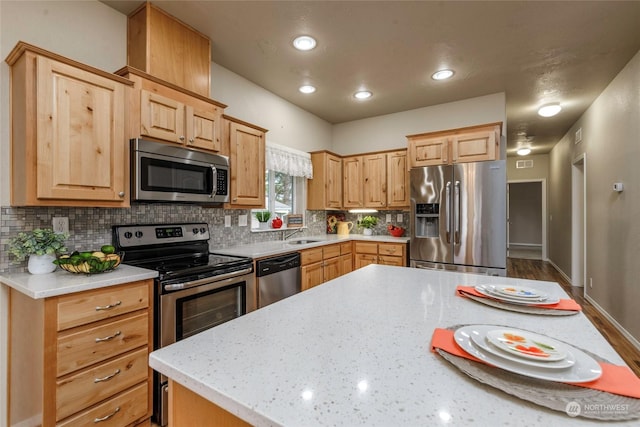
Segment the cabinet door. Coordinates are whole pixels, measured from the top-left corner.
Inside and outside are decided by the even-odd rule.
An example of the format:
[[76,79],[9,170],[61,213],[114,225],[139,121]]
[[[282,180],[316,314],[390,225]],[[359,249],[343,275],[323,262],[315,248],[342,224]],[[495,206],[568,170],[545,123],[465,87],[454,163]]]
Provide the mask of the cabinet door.
[[343,275],[353,271],[353,261],[351,253],[340,256],[340,271],[341,275]]
[[327,154],[326,162],[327,174],[328,180],[326,184],[326,206],[329,208],[342,208],[342,169],[343,167],[341,158],[333,155]]
[[230,148],[231,204],[236,205],[258,207],[264,207],[265,200],[264,196],[265,184],[265,146],[264,133],[258,130],[239,123],[230,122]]
[[336,257],[332,258],[323,260],[323,276],[324,274],[323,281],[325,282],[331,280],[340,276],[341,274],[341,266],[340,257]]
[[375,154],[373,155],[367,155],[362,157],[363,161],[363,192],[364,206],[374,208],[385,207],[387,201],[386,156],[385,154]]
[[362,188],[363,178],[362,157],[360,156],[343,158],[343,188],[344,192],[343,197],[343,208],[354,208],[363,206],[363,201]]
[[143,89],[141,90],[140,121],[141,128],[140,131],[141,135],[181,144],[185,143],[185,105],[173,99]]
[[324,271],[323,262],[318,262],[316,263],[307,265],[301,267],[301,289],[302,291],[306,290],[323,283]]
[[377,255],[370,254],[356,253],[354,259],[354,269],[358,269],[368,265],[371,264],[376,264],[377,262]]
[[220,123],[221,117],[218,111],[213,107],[209,110],[196,108],[192,106],[186,106],[186,114],[187,146],[212,151],[220,151]]
[[398,152],[388,153],[386,162],[387,170],[387,207],[409,207],[410,203],[409,188],[409,171],[407,161],[407,152],[404,150]]
[[410,167],[417,167],[446,164],[449,163],[449,136],[415,136],[408,138],[408,148]]
[[108,201],[124,201],[125,191],[125,169],[126,149],[124,116],[125,88],[122,84],[77,68],[38,55],[37,60],[37,165],[37,199],[58,199]]
[[452,160],[457,163],[464,162],[484,161],[495,160],[498,151],[497,148],[499,141],[499,137],[496,133],[495,129],[491,128],[486,130],[479,130],[475,132],[463,133],[451,136],[452,154]]

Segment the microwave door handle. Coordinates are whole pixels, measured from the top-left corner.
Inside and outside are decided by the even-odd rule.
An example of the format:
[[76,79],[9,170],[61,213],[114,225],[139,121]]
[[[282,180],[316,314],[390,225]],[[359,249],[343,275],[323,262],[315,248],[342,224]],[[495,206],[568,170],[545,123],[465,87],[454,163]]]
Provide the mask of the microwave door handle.
[[455,239],[454,243],[459,245],[460,241],[460,218],[461,214],[460,209],[461,209],[460,190],[460,181],[456,181],[455,186],[454,195],[455,193],[455,199],[454,203],[455,203],[454,209],[455,221],[455,230],[454,239]]
[[451,182],[447,182],[446,186],[445,199],[446,203],[445,204],[446,210],[445,214],[446,236],[447,243],[450,243],[451,226],[450,222],[451,214],[451,202],[450,204],[451,196]]
[[214,165],[210,165],[212,173],[212,191],[210,195],[210,198],[214,198],[216,194],[217,190],[217,170],[215,166]]

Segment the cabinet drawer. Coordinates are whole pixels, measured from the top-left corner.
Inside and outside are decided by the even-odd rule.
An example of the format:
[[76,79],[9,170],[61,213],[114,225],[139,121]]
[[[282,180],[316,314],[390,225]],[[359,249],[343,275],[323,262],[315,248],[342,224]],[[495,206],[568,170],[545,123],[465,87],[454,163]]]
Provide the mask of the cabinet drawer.
[[101,320],[149,307],[149,281],[139,281],[127,285],[123,287],[111,288],[89,291],[79,294],[72,294],[58,298],[57,316],[58,318],[57,329],[59,331]]
[[378,256],[378,264],[384,265],[399,266],[404,266],[403,258],[402,257],[392,256],[387,256],[382,255]]
[[359,254],[361,253],[366,254],[377,254],[378,252],[378,244],[376,243],[360,242],[355,242],[355,252]]
[[340,255],[340,245],[331,245],[323,247],[323,259],[327,259],[337,257]]
[[340,243],[340,253],[341,255],[350,254],[352,251],[352,243],[350,242]]
[[312,249],[301,251],[301,265],[306,265],[322,261],[323,257],[323,248],[315,248],[317,249]]
[[147,344],[148,340],[148,313],[141,314],[93,327],[83,329],[78,332],[60,334],[57,344],[57,375],[60,376]]
[[148,411],[148,384],[145,382],[120,394],[105,402],[75,416],[57,423],[56,426],[61,427],[85,427],[91,425],[118,427],[128,425],[140,419],[146,415]]
[[56,386],[56,396],[57,420],[65,418],[143,381],[148,378],[147,347],[116,359],[57,381]]
[[402,244],[389,243],[379,244],[379,254],[384,255],[402,257],[404,254],[404,245]]

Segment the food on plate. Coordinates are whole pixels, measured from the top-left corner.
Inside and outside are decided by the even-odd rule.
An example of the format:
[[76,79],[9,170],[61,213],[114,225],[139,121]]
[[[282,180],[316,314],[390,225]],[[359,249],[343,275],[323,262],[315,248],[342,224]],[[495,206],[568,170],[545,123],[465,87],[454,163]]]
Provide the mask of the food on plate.
[[58,266],[67,271],[73,273],[84,273],[89,274],[100,273],[113,270],[119,266],[122,260],[124,253],[115,253],[115,248],[110,245],[105,245],[98,251],[84,251],[80,252],[76,251],[70,254],[65,254],[58,257],[54,262]]

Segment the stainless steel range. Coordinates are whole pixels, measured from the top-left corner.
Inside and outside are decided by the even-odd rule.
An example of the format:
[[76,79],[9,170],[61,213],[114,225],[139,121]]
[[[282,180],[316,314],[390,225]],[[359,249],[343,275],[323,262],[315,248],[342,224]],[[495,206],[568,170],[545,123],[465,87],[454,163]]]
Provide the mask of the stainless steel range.
[[[154,303],[154,349],[160,348],[243,315],[257,308],[257,294],[251,258],[222,255],[209,252],[210,233],[207,223],[120,225],[112,227],[113,243],[117,251],[125,251],[124,263],[158,271],[159,277],[155,280]],[[154,421],[163,426],[168,423],[167,378],[154,372]]]

